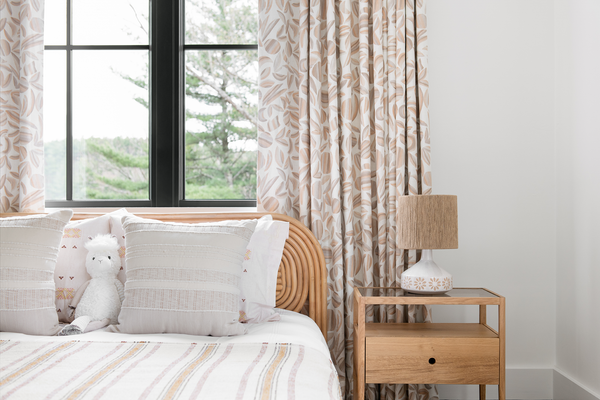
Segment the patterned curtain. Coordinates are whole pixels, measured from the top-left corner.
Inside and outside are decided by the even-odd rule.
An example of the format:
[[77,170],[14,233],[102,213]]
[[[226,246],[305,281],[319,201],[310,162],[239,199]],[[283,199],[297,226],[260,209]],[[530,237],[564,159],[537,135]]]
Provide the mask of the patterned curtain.
[[[352,396],[352,291],[354,286],[400,286],[401,272],[416,261],[417,253],[396,248],[396,200],[398,195],[429,194],[431,189],[427,62],[427,21],[424,0],[320,0],[295,2],[286,0],[259,0],[259,125],[258,186],[257,195],[260,208],[293,216],[310,228],[321,244],[327,261],[329,293],[328,304],[329,346],[348,400]],[[438,399],[435,385],[370,385],[366,398],[409,399]],[[430,321],[430,311],[423,307],[381,307],[368,313],[368,320],[407,322]]]
[[42,114],[43,101],[42,97],[43,35],[44,0],[4,1],[0,0],[0,90],[0,143],[0,212],[35,212],[44,210],[44,178]]

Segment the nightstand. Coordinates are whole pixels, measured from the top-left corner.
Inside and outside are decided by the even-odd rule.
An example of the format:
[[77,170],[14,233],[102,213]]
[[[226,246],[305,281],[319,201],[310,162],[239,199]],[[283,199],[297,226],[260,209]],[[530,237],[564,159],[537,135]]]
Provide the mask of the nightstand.
[[[486,399],[486,385],[498,385],[499,400],[505,400],[505,298],[486,289],[476,288],[456,288],[444,294],[432,295],[422,295],[412,294],[398,288],[354,288],[354,399],[364,400],[365,383],[394,384],[417,384],[428,383],[451,384],[480,384],[480,399]],[[365,309],[367,305],[412,305],[479,305],[479,323],[365,323]],[[487,325],[486,310],[487,305],[498,305],[498,332]]]

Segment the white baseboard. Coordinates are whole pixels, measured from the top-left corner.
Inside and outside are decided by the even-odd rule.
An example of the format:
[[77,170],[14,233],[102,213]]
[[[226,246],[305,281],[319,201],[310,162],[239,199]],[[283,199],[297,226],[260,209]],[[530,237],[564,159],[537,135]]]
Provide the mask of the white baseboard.
[[[553,399],[553,369],[506,369],[506,399],[532,400],[549,400]],[[474,400],[479,399],[479,390],[477,385],[438,385],[438,390],[440,399],[445,400]],[[486,399],[498,399],[498,393],[497,386],[491,385],[487,387]],[[568,399],[575,400],[575,396]]]
[[[512,400],[600,400],[600,396],[594,393],[559,370],[551,369],[506,369],[506,399]],[[478,385],[438,385],[439,396],[441,400],[475,400],[479,399]],[[487,399],[498,399],[497,386],[487,386]]]
[[554,395],[553,400],[600,400],[600,395],[594,394],[579,383],[568,377],[562,372],[558,370],[553,370],[553,393]]

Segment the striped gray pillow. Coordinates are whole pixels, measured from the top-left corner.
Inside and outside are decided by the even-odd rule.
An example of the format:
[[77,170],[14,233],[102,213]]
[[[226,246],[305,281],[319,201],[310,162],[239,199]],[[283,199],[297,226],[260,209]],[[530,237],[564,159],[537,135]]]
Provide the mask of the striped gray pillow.
[[131,216],[124,216],[122,220],[126,239],[127,280],[125,284],[125,296],[116,330],[127,333],[175,333],[220,336],[245,334],[245,326],[239,323],[239,284],[243,259],[249,241],[257,224],[255,220],[192,224],[178,223],[168,223]]
[[63,210],[37,216],[0,218],[0,330],[35,335],[54,335],[60,330],[55,304],[55,291],[54,272],[64,228],[72,216],[72,210]]

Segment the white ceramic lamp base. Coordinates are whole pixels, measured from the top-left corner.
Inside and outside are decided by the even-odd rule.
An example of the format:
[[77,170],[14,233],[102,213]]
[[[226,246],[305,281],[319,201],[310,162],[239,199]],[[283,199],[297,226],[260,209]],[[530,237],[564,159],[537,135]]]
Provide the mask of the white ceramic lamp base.
[[432,250],[422,250],[421,260],[406,271],[401,274],[401,288],[409,292],[419,294],[441,294],[453,289],[452,275],[440,267],[433,261]]

